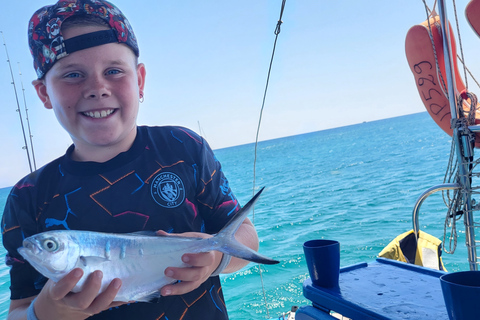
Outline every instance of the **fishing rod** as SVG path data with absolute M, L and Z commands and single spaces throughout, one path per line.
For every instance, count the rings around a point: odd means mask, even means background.
M 20 62 L 18 62 L 18 64 L 20 79 L 23 97 L 25 110 L 26 121 L 30 140 L 30 144 L 32 156 L 34 170 L 36 170 L 37 169 L 34 151 L 33 140 L 33 134 L 32 136 L 29 120 L 28 113 L 28 109 L 26 101 L 25 90 L 23 85 L 22 74 L 20 67 Z
M 0 33 L 2 33 L 3 42 L 5 49 L 6 54 L 12 80 L 12 84 L 14 88 L 15 97 L 16 99 L 17 107 L 16 111 L 18 112 L 22 129 L 22 131 L 24 139 L 24 145 L 22 148 L 26 150 L 27 156 L 28 161 L 30 169 L 30 172 L 33 172 L 32 165 L 32 163 L 28 146 L 27 141 L 24 124 L 23 123 L 23 119 L 20 107 L 17 91 L 15 82 L 11 65 L 7 48 L 3 31 L 0 31 Z
M 275 38 L 271 57 L 267 76 L 262 103 L 261 109 L 260 111 L 259 120 L 256 133 L 255 146 L 254 154 L 253 177 L 253 189 L 252 191 L 254 195 L 255 193 L 256 168 L 257 150 L 259 135 L 262 119 L 269 83 L 273 62 L 275 54 L 278 37 L 280 33 L 281 29 L 281 24 L 283 23 L 282 18 L 285 6 L 286 0 L 282 0 L 282 3 L 280 12 L 280 16 L 278 21 L 274 32 Z M 254 211 L 253 213 L 253 224 L 254 222 Z
M 198 125 L 199 129 L 199 132 L 200 136 L 201 136 L 207 140 L 209 139 L 206 139 L 206 135 L 204 131 L 201 126 L 200 121 L 197 120 Z
M 254 152 L 253 177 L 253 182 L 252 191 L 255 195 L 256 173 L 257 150 L 259 135 L 262 119 L 269 83 L 276 47 L 277 41 L 281 30 L 282 18 L 285 6 L 286 0 L 282 0 L 280 15 L 274 32 L 275 36 L 275 39 L 269 66 L 264 92 L 262 104 L 260 112 L 258 125 L 257 127 Z M 262 288 L 264 301 L 267 314 L 267 317 L 270 318 L 269 312 L 265 290 L 261 267 L 258 268 L 261 281 Z M 255 224 L 255 208 L 252 211 L 252 223 Z

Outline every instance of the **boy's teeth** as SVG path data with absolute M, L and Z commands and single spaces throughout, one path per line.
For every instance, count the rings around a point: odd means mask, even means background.
M 88 112 L 84 112 L 84 115 L 94 118 L 103 118 L 111 114 L 115 110 L 111 109 L 113 110 L 109 110 L 105 111 L 105 110 L 100 111 Z

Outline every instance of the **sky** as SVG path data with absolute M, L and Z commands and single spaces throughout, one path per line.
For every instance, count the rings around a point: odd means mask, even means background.
M 410 27 L 427 19 L 422 0 L 373 0 L 363 1 L 287 0 L 276 48 L 259 136 L 260 141 L 425 111 L 405 56 L 405 36 Z M 145 100 L 141 105 L 137 123 L 141 125 L 179 125 L 191 128 L 204 136 L 214 150 L 254 142 L 260 113 L 282 0 L 240 0 L 218 1 L 115 0 L 116 4 L 129 19 L 139 42 L 140 60 L 147 68 Z M 70 137 L 58 123 L 52 111 L 45 109 L 37 96 L 31 83 L 35 76 L 26 37 L 28 20 L 36 9 L 54 2 L 41 0 L 3 1 L 0 13 L 0 26 L 9 55 L 18 98 L 18 106 L 5 50 L 0 50 L 0 91 L 2 95 L 0 110 L 0 151 L 0 187 L 11 186 L 30 172 L 19 114 L 16 110 L 20 106 L 26 131 L 25 101 L 27 106 L 37 168 L 62 155 L 71 143 Z M 455 1 L 466 64 L 474 75 L 480 71 L 478 56 L 480 40 L 465 21 L 464 9 L 468 1 Z M 453 8 L 448 6 L 448 19 L 455 25 Z M 433 1 L 427 1 L 428 5 L 433 6 Z

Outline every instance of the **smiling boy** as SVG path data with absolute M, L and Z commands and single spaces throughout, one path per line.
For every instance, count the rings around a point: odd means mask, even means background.
M 47 109 L 53 109 L 58 121 L 70 135 L 75 146 L 72 156 L 74 160 L 104 162 L 129 149 L 136 137 L 136 119 L 139 107 L 139 92 L 143 92 L 146 72 L 143 64 L 136 64 L 136 58 L 133 52 L 129 47 L 115 43 L 109 43 L 102 45 L 80 50 L 56 62 L 42 80 L 33 81 L 36 91 Z M 63 37 L 67 40 L 83 34 L 88 34 L 104 28 L 96 26 L 77 26 L 68 28 L 63 31 Z
M 159 232 L 180 233 L 188 236 L 209 237 L 220 230 L 240 207 L 230 188 L 227 180 L 207 143 L 192 131 L 179 127 L 144 127 L 136 125 L 139 99 L 143 99 L 146 72 L 145 65 L 137 63 L 139 52 L 133 31 L 124 15 L 110 2 L 98 0 L 62 0 L 54 5 L 39 9 L 32 17 L 29 27 L 29 42 L 38 78 L 33 83 L 39 97 L 47 109 L 52 109 L 59 122 L 72 138 L 73 144 L 64 155 L 19 181 L 12 190 L 6 204 L 2 222 L 3 243 L 7 251 L 7 263 L 11 268 L 11 301 L 8 319 L 175 319 L 228 319 L 218 273 L 237 271 L 249 262 L 213 252 L 183 255 L 182 259 L 192 267 L 186 268 L 167 268 L 165 274 L 181 282 L 161 288 L 161 297 L 154 303 L 139 303 L 121 304 L 112 302 L 122 283 L 116 278 L 105 291 L 99 293 L 102 276 L 100 270 L 91 274 L 81 292 L 70 292 L 82 275 L 82 269 L 74 270 L 57 283 L 46 279 L 28 264 L 17 252 L 24 238 L 40 232 L 56 229 L 72 229 L 108 232 L 131 232 L 143 230 L 164 230 Z M 254 250 L 258 250 L 258 238 L 251 222 L 247 218 L 236 234 L 236 239 Z

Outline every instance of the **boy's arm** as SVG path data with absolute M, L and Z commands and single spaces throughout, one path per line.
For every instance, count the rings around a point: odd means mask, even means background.
M 29 306 L 33 300 L 36 296 L 35 296 L 23 299 L 13 300 L 10 301 L 10 305 L 9 312 L 7 320 L 22 320 L 27 319 L 27 310 Z

